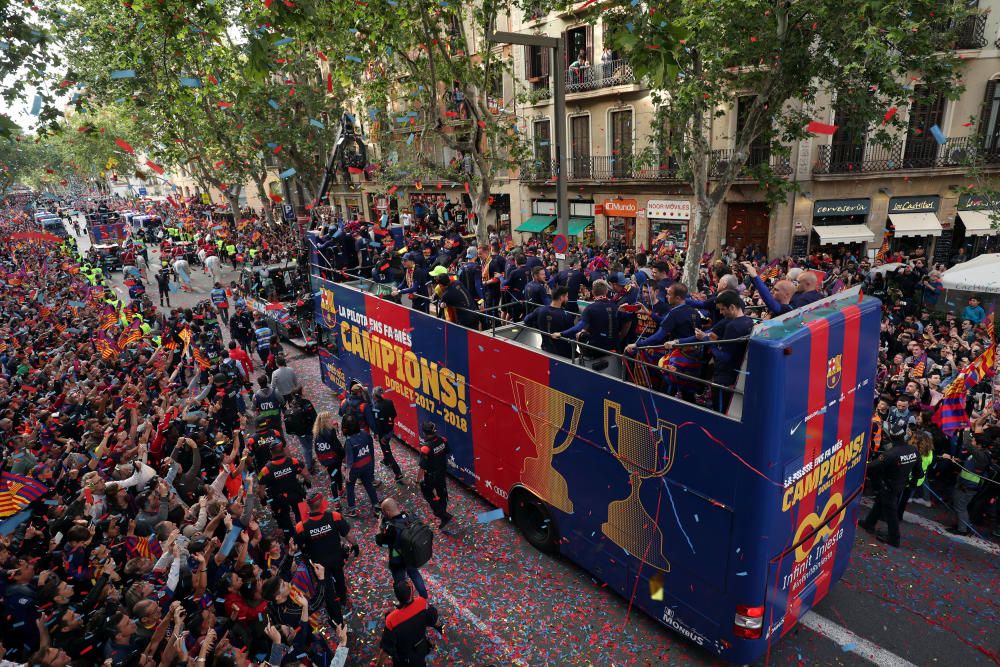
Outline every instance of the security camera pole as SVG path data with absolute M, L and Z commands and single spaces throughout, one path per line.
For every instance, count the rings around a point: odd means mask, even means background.
M 569 208 L 565 159 L 563 153 L 563 145 L 566 134 L 565 73 L 563 68 L 564 58 L 564 46 L 561 38 L 538 35 L 507 32 L 495 32 L 490 30 L 486 36 L 489 42 L 541 47 L 548 49 L 551 60 L 550 72 L 554 72 L 555 142 L 555 168 L 557 184 L 557 211 L 556 234 L 566 237 L 568 232 Z M 566 269 L 566 259 L 558 259 L 559 270 Z

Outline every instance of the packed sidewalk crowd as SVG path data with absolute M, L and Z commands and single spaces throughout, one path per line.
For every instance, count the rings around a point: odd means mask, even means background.
M 221 294 L 237 303 L 233 318 L 212 298 L 190 309 L 157 310 L 138 289 L 150 277 L 131 274 L 127 301 L 79 255 L 72 237 L 61 243 L 35 239 L 31 216 L 12 206 L 0 211 L 0 430 L 4 478 L 0 496 L 4 661 L 54 667 L 69 664 L 150 665 L 345 664 L 350 595 L 343 569 L 361 541 L 347 520 L 359 514 L 353 488 L 360 482 L 380 520 L 377 542 L 388 554 L 387 582 L 396 598 L 382 634 L 383 658 L 399 665 L 422 664 L 431 646 L 424 632 L 440 622 L 402 535 L 411 524 L 405 511 L 372 482 L 376 438 L 390 469 L 392 417 L 378 388 L 352 387 L 338 415 L 316 411 L 281 354 L 282 343 L 266 325 L 239 307 L 239 290 Z M 898 514 L 910 502 L 956 503 L 956 532 L 996 530 L 997 428 L 992 387 L 993 317 L 973 298 L 961 308 L 940 308 L 939 268 L 914 255 L 886 278 L 864 257 L 765 258 L 753 249 L 705 256 L 697 286 L 680 283 L 680 253 L 664 238 L 644 252 L 605 244 L 574 247 L 568 269 L 558 270 L 550 243 L 537 238 L 517 246 L 508 238 L 474 246 L 455 212 L 442 204 L 400 231 L 319 211 L 320 225 L 309 236 L 319 270 L 340 281 L 358 276 L 384 284 L 384 295 L 471 327 L 522 320 L 544 332 L 543 349 L 570 357 L 573 341 L 586 342 L 581 354 L 621 353 L 644 372 L 634 377 L 652 388 L 723 410 L 743 364 L 741 353 L 723 345 L 685 346 L 676 343 L 737 339 L 748 334 L 757 318 L 778 316 L 855 285 L 883 300 L 884 315 L 872 436 L 874 519 L 889 523 L 888 542 L 899 545 Z M 151 205 L 163 216 L 164 236 L 195 241 L 208 257 L 255 263 L 308 255 L 287 229 L 262 224 L 256 214 L 221 222 L 201 209 Z M 422 490 L 443 528 L 449 521 L 444 473 L 447 444 L 428 428 L 419 453 Z M 919 455 L 900 485 L 898 472 L 911 449 Z M 340 513 L 345 486 L 348 512 Z M 300 445 L 303 462 L 291 454 Z

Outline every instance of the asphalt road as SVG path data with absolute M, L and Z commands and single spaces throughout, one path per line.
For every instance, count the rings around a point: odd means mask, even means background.
M 446 624 L 445 638 L 435 638 L 434 665 L 595 665 L 719 665 L 719 660 L 640 613 L 570 562 L 536 552 L 505 519 L 479 524 L 476 517 L 492 508 L 452 480 L 450 484 L 451 510 L 457 517 L 454 527 L 436 537 L 434 559 L 423 569 L 433 603 L 441 612 Z M 1000 665 L 1000 549 L 995 541 L 956 538 L 943 532 L 950 516 L 944 508 L 918 509 L 920 513 L 906 518 L 901 549 L 889 549 L 860 530 L 848 573 L 823 601 L 757 663 L 763 665 Z M 369 665 L 375 655 L 384 613 L 390 608 L 392 593 L 383 551 L 373 543 L 376 521 L 365 512 L 352 529 L 362 545 L 362 554 L 347 570 L 353 605 L 350 665 Z M 335 408 L 338 399 L 320 383 L 317 359 L 291 348 L 291 364 L 318 410 Z M 378 467 L 380 497 L 393 493 L 406 508 L 433 519 L 415 485 L 396 486 L 386 468 Z M 194 294 L 177 292 L 172 300 L 175 306 L 191 305 L 206 296 L 211 286 L 207 275 L 194 268 Z M 408 481 L 415 479 L 416 455 L 399 444 L 395 449 Z M 367 511 L 369 502 L 359 487 L 359 507 Z M 115 273 L 113 281 L 121 289 L 121 273 Z M 150 263 L 159 265 L 155 250 Z

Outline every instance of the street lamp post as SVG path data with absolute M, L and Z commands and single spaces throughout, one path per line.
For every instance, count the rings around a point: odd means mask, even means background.
M 491 42 L 541 47 L 548 50 L 551 61 L 550 72 L 554 73 L 555 155 L 555 167 L 557 183 L 557 210 L 556 233 L 564 236 L 568 235 L 569 208 L 565 157 L 563 153 L 563 145 L 566 133 L 565 74 L 563 70 L 564 54 L 564 44 L 561 38 L 538 35 L 507 32 L 496 32 L 491 30 L 487 35 L 487 40 Z M 559 259 L 559 268 L 563 270 L 566 266 L 566 259 Z

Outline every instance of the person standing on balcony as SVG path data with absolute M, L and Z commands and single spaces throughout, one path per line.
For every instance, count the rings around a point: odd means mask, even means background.
M 608 79 L 612 78 L 614 65 L 613 64 L 614 56 L 609 47 L 605 45 L 602 50 L 601 59 L 601 70 L 603 79 Z
M 586 71 L 589 67 L 586 57 L 586 52 L 582 50 L 578 54 L 577 59 L 571 63 L 569 67 L 570 79 L 570 83 L 574 83 L 578 84 L 583 83 Z

